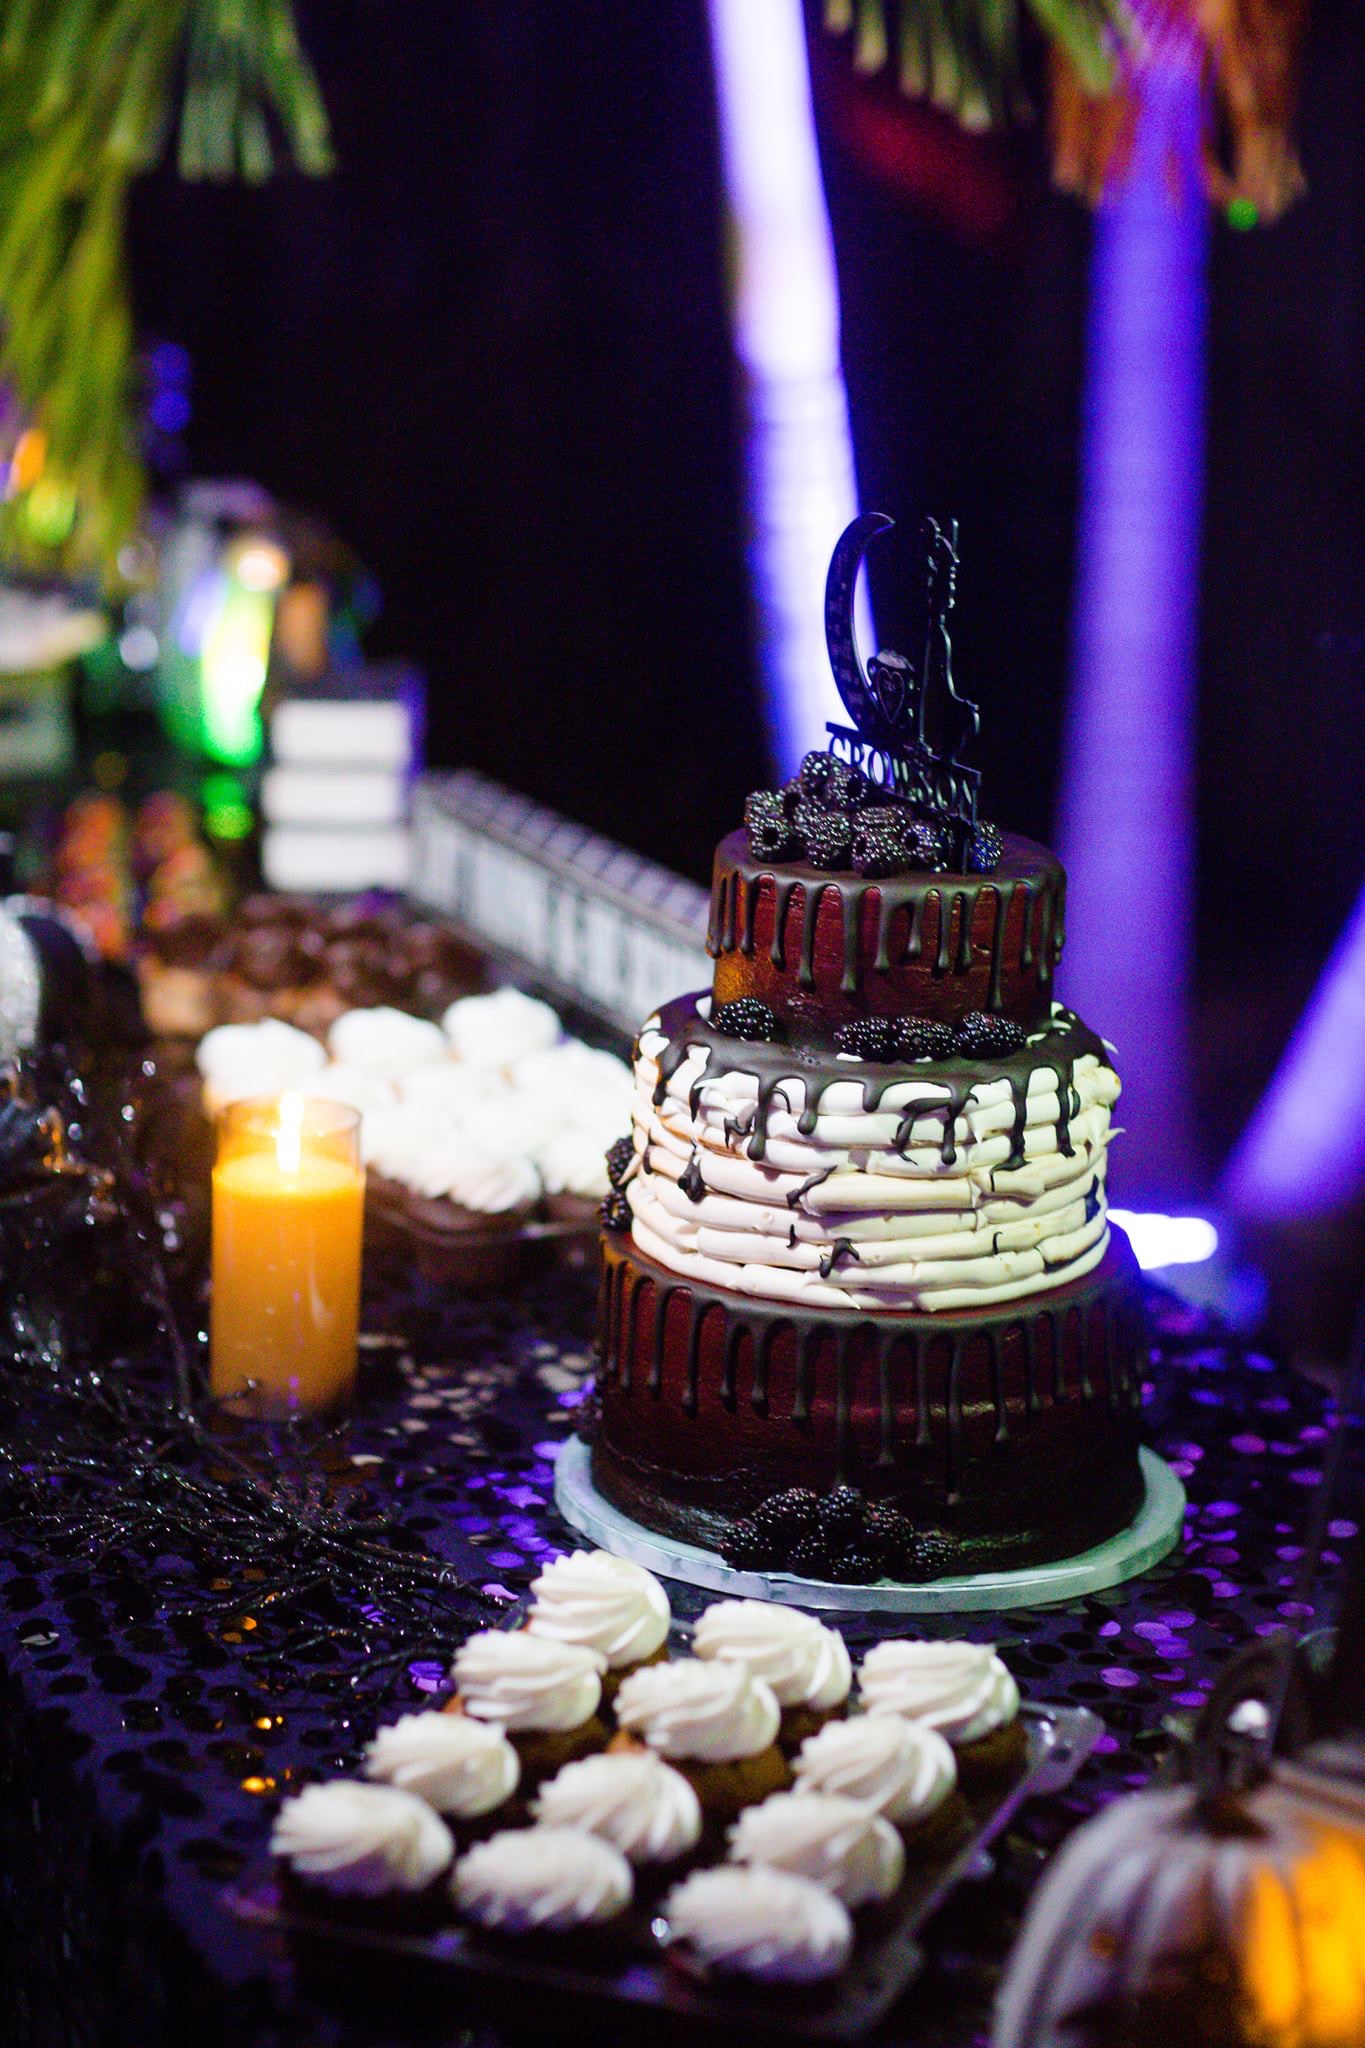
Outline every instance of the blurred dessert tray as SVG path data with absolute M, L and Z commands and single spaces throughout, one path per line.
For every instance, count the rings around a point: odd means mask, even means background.
M 408 1203 L 370 1187 L 366 1188 L 366 1254 L 409 1261 L 425 1280 L 471 1292 L 489 1291 L 515 1281 L 551 1256 L 574 1268 L 595 1264 L 601 1226 L 595 1202 L 584 1216 L 531 1218 L 501 1232 L 490 1231 L 486 1221 L 467 1229 L 443 1228 L 423 1220 Z
M 636 1904 L 610 1958 L 589 1948 L 574 1956 L 572 1937 L 559 1937 L 552 1947 L 453 1923 L 432 1933 L 407 1934 L 340 1920 L 286 1903 L 271 1869 L 250 1874 L 224 1894 L 231 1911 L 246 1924 L 285 1936 L 300 1974 L 332 1996 L 351 1996 L 359 1989 L 386 1999 L 401 1998 L 406 2011 L 424 1997 L 435 2005 L 448 1996 L 451 1978 L 477 1981 L 502 2002 L 517 1992 L 567 1994 L 624 2008 L 647 2008 L 670 2017 L 813 2041 L 858 2040 L 881 2021 L 925 1965 L 922 1931 L 958 1885 L 984 1869 L 989 1850 L 1026 1801 L 1063 1791 L 1094 1748 L 1102 1723 L 1086 1708 L 1024 1704 L 1019 1712 L 1028 1742 L 1018 1769 L 988 1790 L 965 1791 L 966 1818 L 960 1836 L 942 1855 L 910 1857 L 900 1890 L 861 1928 L 849 1967 L 827 1984 L 790 1985 L 705 1976 L 667 1956 L 654 1931 L 655 1906 Z

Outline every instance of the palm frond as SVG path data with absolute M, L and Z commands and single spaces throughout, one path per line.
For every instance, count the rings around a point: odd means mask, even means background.
M 75 513 L 66 534 L 33 527 L 31 499 L 21 493 L 0 510 L 0 542 L 18 559 L 70 569 L 108 568 L 137 515 L 143 487 L 134 417 L 135 355 L 123 251 L 129 186 L 134 176 L 157 161 L 174 130 L 180 171 L 190 177 L 265 179 L 284 162 L 316 175 L 331 167 L 327 122 L 314 74 L 298 41 L 290 0 L 8 0 L 0 36 L 0 378 L 47 444 L 43 477 L 71 495 Z
M 1028 18 L 1052 46 L 1062 51 L 1087 90 L 1098 93 L 1113 85 L 1120 53 L 1134 42 L 1137 30 L 1127 0 L 826 0 L 825 27 L 833 35 L 851 35 L 854 69 L 870 73 L 893 67 L 900 87 L 908 96 L 923 98 L 972 129 L 997 126 L 1029 111 L 1020 62 L 1021 25 Z

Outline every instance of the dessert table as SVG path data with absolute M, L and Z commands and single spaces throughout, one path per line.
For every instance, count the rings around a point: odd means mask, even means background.
M 280 1604 L 250 1576 L 210 1578 L 193 1558 L 79 1542 L 37 1545 L 0 1491 L 0 1982 L 24 2042 L 311 2044 L 508 2041 L 545 2028 L 544 2014 L 488 2011 L 474 1994 L 432 2000 L 363 1981 L 299 1976 L 281 1943 L 241 1924 L 224 1903 L 226 1888 L 261 1860 L 279 1795 L 309 1779 L 351 1771 L 376 1724 L 443 1688 L 440 1644 L 410 1645 L 394 1664 L 382 1601 L 321 1593 Z M 1326 1615 L 1351 1522 L 1333 1520 L 1312 1605 L 1294 1600 L 1297 1557 L 1320 1477 L 1331 1412 L 1324 1394 L 1222 1334 L 1204 1314 L 1152 1289 L 1154 1352 L 1146 1403 L 1148 1437 L 1185 1480 L 1189 1501 L 1184 1547 L 1143 1579 L 1056 1609 L 914 1622 L 916 1631 L 997 1640 L 1027 1696 L 1090 1706 L 1106 1724 L 1098 1750 L 1067 1794 L 1027 1807 L 978 1878 L 962 1888 L 930 1929 L 928 1967 L 878 2037 L 919 2048 L 984 2042 L 994 1986 L 1041 1859 L 1084 1814 L 1149 1777 L 1171 1739 L 1164 1722 L 1197 1710 L 1230 1652 L 1289 1623 L 1308 1630 Z M 524 1591 L 543 1560 L 573 1542 L 551 1505 L 555 1457 L 573 1430 L 591 1425 L 593 1289 L 582 1274 L 556 1269 L 529 1280 L 511 1298 L 473 1301 L 392 1276 L 368 1288 L 359 1402 L 336 1434 L 300 1447 L 261 1429 L 251 1454 L 275 1470 L 322 1473 L 355 1522 L 389 1512 L 395 1540 L 448 1566 L 446 1638 L 497 1619 Z M 838 1616 L 855 1650 L 905 1621 Z M 693 1614 L 708 1596 L 676 1588 L 676 1610 Z M 625 2021 L 635 2037 L 658 2023 L 634 2014 Z

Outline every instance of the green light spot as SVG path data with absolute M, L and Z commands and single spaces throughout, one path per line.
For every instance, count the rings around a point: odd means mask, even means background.
M 1259 221 L 1259 211 L 1254 201 L 1245 197 L 1231 199 L 1227 206 L 1226 217 L 1229 226 L 1236 230 L 1243 231 L 1255 228 Z
M 223 773 L 206 775 L 201 785 L 200 797 L 204 815 L 204 829 L 209 838 L 221 841 L 235 841 L 249 836 L 255 824 L 253 811 L 241 786 L 232 775 Z

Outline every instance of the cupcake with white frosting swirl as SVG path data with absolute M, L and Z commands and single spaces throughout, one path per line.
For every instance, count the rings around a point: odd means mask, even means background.
M 367 1749 L 364 1768 L 368 1778 L 415 1794 L 444 1816 L 466 1839 L 512 1798 L 520 1779 L 520 1764 L 515 1750 L 499 1726 L 470 1717 L 431 1710 L 401 1717 L 394 1725 L 380 1729 Z
M 530 1053 L 555 1045 L 561 1036 L 561 1024 L 552 1007 L 506 986 L 491 993 L 459 999 L 446 1010 L 440 1024 L 456 1056 L 469 1063 L 506 1071 Z
M 663 1658 L 672 1617 L 667 1596 L 660 1582 L 641 1566 L 603 1551 L 577 1551 L 553 1560 L 532 1583 L 534 1601 L 527 1623 L 528 1632 L 550 1640 L 578 1644 L 596 1652 L 605 1659 L 604 1696 L 610 1701 L 625 1674 L 642 1664 Z
M 612 1844 L 634 1867 L 674 1868 L 696 1848 L 702 1833 L 702 1815 L 695 1790 L 682 1773 L 649 1749 L 631 1749 L 585 1758 L 566 1766 L 542 1787 L 532 1809 L 538 1822 L 555 1827 L 569 1826 L 582 1829 Z
M 831 1794 L 779 1793 L 741 1814 L 730 1835 L 728 1856 L 731 1862 L 777 1869 L 819 1883 L 851 1910 L 884 1903 L 898 1889 L 905 1867 L 905 1850 L 895 1827 L 859 1801 Z
M 1027 1739 L 1018 1718 L 1020 1700 L 1016 1681 L 990 1646 L 964 1642 L 886 1641 L 867 1652 L 859 1674 L 859 1694 L 869 1716 L 896 1714 L 916 1725 L 937 1731 L 953 1746 L 963 1778 L 982 1779 L 1013 1769 L 1023 1757 Z
M 448 1048 L 441 1027 L 391 1006 L 347 1010 L 333 1022 L 328 1033 L 328 1050 L 333 1061 L 393 1081 L 417 1068 L 448 1057 Z
M 780 1984 L 811 1983 L 835 1976 L 846 1966 L 852 1950 L 854 1930 L 847 1910 L 841 1902 L 812 1880 L 770 1868 L 721 1867 L 696 1872 L 668 1895 L 663 1907 L 669 1949 L 693 1968 Z
M 429 1925 L 441 1916 L 442 1881 L 455 1850 L 449 1829 L 432 1807 L 411 1792 L 393 1787 L 337 1780 L 307 1787 L 280 1807 L 270 1842 L 287 1890 L 302 1901 L 324 1903 L 327 1910 L 403 1928 Z
M 847 1647 L 837 1631 L 792 1608 L 754 1600 L 732 1600 L 716 1603 L 699 1618 L 692 1635 L 695 1656 L 737 1663 L 770 1686 L 782 1710 L 781 1743 L 789 1755 L 831 1718 L 845 1712 L 853 1679 Z
M 619 1733 L 612 1748 L 644 1746 L 676 1765 L 697 1792 L 704 1814 L 719 1824 L 733 1819 L 745 1807 L 790 1784 L 790 1772 L 777 1742 L 782 1712 L 770 1687 L 740 1664 L 691 1658 L 639 1667 L 622 1683 L 615 1702 Z
M 595 1651 L 580 1645 L 558 1642 L 524 1632 L 483 1631 L 470 1637 L 457 1654 L 451 1673 L 457 1692 L 445 1709 L 499 1727 L 517 1751 L 524 1785 L 529 1786 L 575 1758 L 605 1746 L 608 1732 L 599 1714 L 604 1659 Z
M 964 1815 L 957 1789 L 957 1763 L 950 1745 L 939 1733 L 892 1716 L 857 1715 L 831 1723 L 804 1744 L 793 1766 L 798 1795 L 838 1797 L 855 1800 L 895 1825 L 913 1849 L 935 1847 L 961 1826 Z
M 625 1857 L 606 1840 L 574 1827 L 538 1826 L 502 1832 L 471 1849 L 456 1865 L 450 1892 L 457 1912 L 486 1931 L 525 1938 L 574 1935 L 576 1945 L 619 1920 L 634 1896 L 631 1868 Z
M 396 1231 L 399 1249 L 410 1249 L 410 1231 L 419 1230 L 419 1263 L 434 1276 L 474 1288 L 502 1284 L 515 1274 L 521 1254 L 521 1231 L 534 1215 L 540 1192 L 540 1178 L 532 1162 L 519 1152 L 478 1144 L 445 1119 L 406 1101 L 364 1117 L 360 1142 L 367 1169 L 367 1211 L 379 1246 Z

